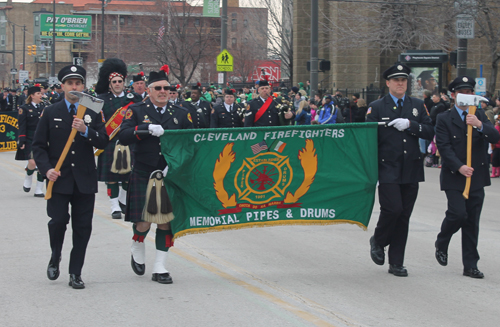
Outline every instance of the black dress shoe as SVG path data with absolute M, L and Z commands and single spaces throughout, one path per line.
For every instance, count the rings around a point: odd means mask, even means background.
M 391 264 L 390 263 L 388 272 L 396 276 L 401 277 L 407 277 L 408 275 L 408 273 L 404 266 L 400 265 L 393 265 Z
M 34 194 L 34 197 L 40 197 L 42 198 L 46 195 L 43 193 L 37 193 L 39 194 Z
M 447 261 L 448 257 L 447 253 L 436 248 L 435 257 L 439 264 L 443 266 L 447 266 Z
M 59 264 L 61 259 L 56 263 L 53 263 L 53 262 L 52 258 L 49 262 L 47 269 L 47 276 L 49 280 L 56 280 L 59 276 L 60 272 L 59 268 Z
M 111 216 L 112 216 L 112 219 L 120 219 L 122 218 L 121 213 L 121 211 L 114 211 Z
M 30 192 L 31 188 L 27 188 L 23 186 L 24 193 L 25 192 Z
M 70 286 L 75 289 L 84 289 L 85 287 L 85 285 L 80 275 L 70 274 L 69 286 Z
M 481 279 L 479 278 L 484 278 L 484 274 L 481 272 L 476 268 L 471 268 L 469 269 L 464 269 L 463 275 L 466 276 L 468 276 L 472 278 L 476 278 Z
M 120 201 L 119 203 L 119 207 L 120 205 L 121 211 L 124 215 L 126 211 L 126 205 L 121 203 Z
M 370 251 L 371 257 L 374 263 L 378 265 L 383 265 L 385 261 L 385 255 L 383 247 L 380 246 L 375 243 L 374 237 L 373 235 L 370 239 L 370 244 L 371 248 Z
M 134 259 L 132 255 L 131 257 L 131 265 L 134 272 L 138 275 L 144 275 L 145 271 L 145 264 L 138 264 Z
M 162 284 L 172 284 L 173 282 L 173 281 L 169 273 L 163 273 L 161 274 L 157 273 L 153 273 L 152 276 L 152 280 Z

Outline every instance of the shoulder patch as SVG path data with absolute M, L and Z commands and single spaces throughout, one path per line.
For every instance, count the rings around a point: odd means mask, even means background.
M 101 111 L 100 113 L 102 120 L 103 123 L 106 123 L 103 112 Z
M 246 110 L 250 110 L 250 105 L 248 104 L 246 108 Z
M 428 116 L 430 116 L 429 112 L 425 104 L 424 103 L 424 107 L 426 111 Z
M 192 123 L 192 119 L 190 113 L 188 113 L 187 116 L 188 120 Z
M 366 114 L 369 115 L 367 114 L 371 114 L 372 107 L 369 107 Z
M 21 115 L 22 115 L 23 111 L 23 109 L 19 108 L 18 110 L 18 114 Z
M 133 114 L 132 108 L 131 110 L 130 108 L 128 109 L 127 110 L 125 117 L 126 119 L 130 119 L 130 118 Z

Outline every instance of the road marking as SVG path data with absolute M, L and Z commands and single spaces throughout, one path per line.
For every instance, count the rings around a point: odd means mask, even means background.
M 199 259 L 176 247 L 172 247 L 169 251 L 186 260 L 191 262 L 204 269 L 236 285 L 244 288 L 254 294 L 264 299 L 277 305 L 283 309 L 317 326 L 336 326 L 328 322 L 313 314 L 305 311 L 294 305 L 266 291 L 262 288 L 248 283 L 218 268 Z M 326 316 L 344 325 L 348 326 L 359 327 L 363 325 L 353 321 L 353 320 L 336 313 L 313 301 L 285 289 L 277 287 L 266 281 L 253 275 L 245 270 L 214 255 L 200 249 L 182 240 L 178 240 L 177 243 L 181 243 L 187 247 L 193 249 L 208 259 L 213 260 L 237 272 L 239 272 L 268 287 L 269 287 L 285 296 L 294 298 L 305 305 L 321 314 Z M 101 210 L 96 208 L 95 211 L 100 217 L 128 230 L 132 231 L 132 225 L 121 220 L 114 220 L 108 217 L 108 215 Z M 154 235 L 150 233 L 146 238 L 150 242 L 155 243 Z

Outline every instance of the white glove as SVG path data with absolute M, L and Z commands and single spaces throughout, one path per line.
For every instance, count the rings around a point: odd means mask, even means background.
M 397 118 L 388 123 L 388 126 L 393 126 L 400 131 L 403 131 L 409 128 L 410 126 L 410 122 L 408 119 L 402 118 Z
M 162 126 L 157 124 L 150 124 L 148 127 L 148 129 L 151 133 L 154 136 L 159 137 L 164 134 L 164 130 Z

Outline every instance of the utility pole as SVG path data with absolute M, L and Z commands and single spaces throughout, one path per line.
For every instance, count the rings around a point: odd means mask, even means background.
M 464 76 L 466 75 L 467 65 L 467 54 L 468 40 L 466 39 L 458 39 L 457 54 L 457 76 Z
M 26 26 L 27 25 L 23 25 L 23 49 L 22 47 L 23 51 L 23 65 L 22 69 L 25 70 L 26 70 L 25 52 L 26 47 L 25 42 Z
M 102 0 L 102 8 L 101 25 L 101 59 L 104 60 L 104 18 L 105 4 L 105 0 Z
M 51 61 L 51 71 L 50 75 L 51 77 L 55 77 L 55 47 L 56 33 L 55 29 L 56 25 L 56 13 L 55 0 L 53 0 L 53 22 L 52 37 L 51 52 L 52 56 Z M 38 63 L 37 66 L 38 68 Z
M 311 0 L 311 42 L 310 73 L 310 98 L 314 100 L 314 96 L 317 92 L 318 84 L 318 0 Z
M 13 44 L 12 50 L 13 56 L 13 69 L 16 69 L 16 65 L 15 56 L 16 52 L 15 51 L 15 24 L 12 24 L 13 30 L 13 40 L 12 44 Z M 15 88 L 15 74 L 11 74 L 12 76 L 12 87 Z
M 228 19 L 227 14 L 227 0 L 222 0 L 222 6 L 221 25 L 222 23 L 221 30 L 221 51 L 222 51 L 227 48 L 227 23 Z M 225 87 L 227 83 L 227 72 L 223 72 L 223 76 L 224 76 L 223 80 L 224 86 Z

